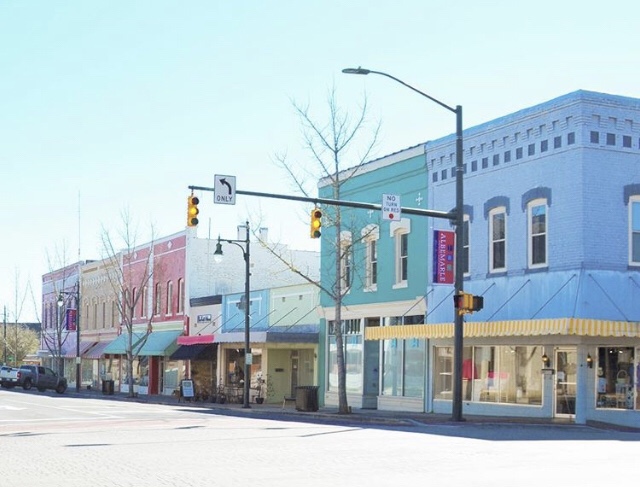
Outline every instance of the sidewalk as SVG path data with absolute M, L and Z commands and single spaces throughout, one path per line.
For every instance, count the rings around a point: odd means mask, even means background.
M 339 414 L 336 407 L 322 407 L 315 411 L 298 411 L 294 403 L 287 401 L 284 407 L 282 403 L 262 404 L 251 403 L 249 408 L 244 408 L 243 404 L 202 402 L 190 401 L 184 398 L 179 399 L 175 396 L 144 395 L 131 398 L 125 393 L 116 393 L 107 395 L 96 389 L 76 391 L 70 388 L 66 393 L 70 396 L 154 404 L 160 404 L 208 409 L 216 413 L 229 415 L 281 419 L 286 418 L 304 421 L 320 420 L 333 422 L 395 426 L 440 425 L 462 426 L 466 424 L 490 424 L 554 425 L 560 427 L 584 427 L 584 425 L 575 425 L 572 420 L 564 418 L 529 418 L 465 415 L 462 422 L 452 421 L 451 416 L 446 414 L 405 412 L 401 411 L 383 411 L 371 409 L 355 409 L 349 414 Z M 623 427 L 604 423 L 589 423 L 587 426 L 608 430 L 640 433 L 640 428 Z

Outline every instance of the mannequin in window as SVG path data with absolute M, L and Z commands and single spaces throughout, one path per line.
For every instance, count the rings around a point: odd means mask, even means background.
M 462 376 L 463 382 L 464 400 L 470 400 L 471 396 L 473 380 L 478 378 L 477 370 L 471 358 L 464 358 L 462 366 Z

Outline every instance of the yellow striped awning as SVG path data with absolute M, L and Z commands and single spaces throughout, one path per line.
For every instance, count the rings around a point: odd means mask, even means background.
M 555 319 L 525 320 L 515 320 L 492 322 L 464 322 L 464 337 L 470 338 L 479 337 L 533 336 L 548 335 L 605 337 L 640 337 L 640 322 L 628 322 L 575 318 L 559 318 Z M 365 340 L 371 340 L 419 338 L 453 338 L 453 323 L 440 323 L 438 324 L 429 324 L 377 327 L 366 327 L 365 332 Z

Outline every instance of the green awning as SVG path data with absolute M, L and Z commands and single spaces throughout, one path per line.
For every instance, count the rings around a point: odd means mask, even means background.
M 169 356 L 176 350 L 178 346 L 176 342 L 177 337 L 182 335 L 182 331 L 163 331 L 161 332 L 153 332 L 147 335 L 143 333 L 133 333 L 132 342 L 134 354 L 142 356 Z M 124 333 L 119 336 L 104 349 L 104 354 L 122 355 L 126 354 L 126 348 L 128 340 L 128 334 Z

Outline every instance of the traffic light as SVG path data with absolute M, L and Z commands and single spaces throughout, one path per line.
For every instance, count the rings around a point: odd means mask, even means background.
M 454 306 L 456 310 L 457 308 L 459 314 L 463 314 L 472 313 L 483 309 L 483 296 L 475 296 L 471 294 L 462 292 L 462 293 L 454 296 Z
M 198 225 L 199 221 L 197 217 L 199 210 L 197 206 L 199 203 L 199 198 L 193 195 L 189 195 L 188 200 L 187 225 L 188 227 L 194 227 Z
M 322 222 L 321 223 L 322 214 L 321 209 L 315 208 L 311 211 L 310 234 L 310 238 L 320 238 L 321 234 L 321 230 Z

